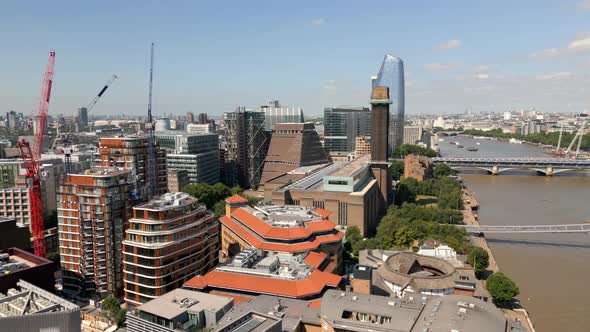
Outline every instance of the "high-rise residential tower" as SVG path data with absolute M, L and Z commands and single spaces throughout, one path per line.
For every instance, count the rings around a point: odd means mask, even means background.
M 391 103 L 389 128 L 388 147 L 391 155 L 394 150 L 403 143 L 404 131 L 405 93 L 404 76 L 404 68 L 402 60 L 390 54 L 386 54 L 382 63 L 376 79 L 372 79 L 372 88 L 379 87 L 385 87 L 389 88 L 389 96 Z
M 224 137 L 225 141 L 224 143 L 227 150 L 226 159 L 227 165 L 226 172 L 231 174 L 224 180 L 230 185 L 238 184 L 244 188 L 256 188 L 259 184 L 262 173 L 264 160 L 269 146 L 269 136 L 265 130 L 265 113 L 260 111 L 246 110 L 245 107 L 238 107 L 237 111 L 224 113 L 223 118 L 226 130 Z

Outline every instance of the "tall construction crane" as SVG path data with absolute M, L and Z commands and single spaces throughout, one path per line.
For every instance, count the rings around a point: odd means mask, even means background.
M 567 149 L 566 149 L 564 153 L 566 157 L 571 158 L 576 158 L 578 157 L 581 146 L 582 140 L 584 136 L 585 127 L 587 122 L 587 120 L 583 120 L 583 121 L 579 129 L 575 135 Z M 576 141 L 577 141 L 577 148 L 574 156 L 571 155 L 571 152 L 572 148 Z
M 152 97 L 153 75 L 154 53 L 154 42 L 151 45 L 150 67 L 149 84 L 148 116 L 146 124 L 147 137 L 148 149 L 148 171 L 149 181 L 150 197 L 155 197 L 157 194 L 157 159 L 155 153 L 155 141 L 154 132 L 155 122 L 152 116 Z
M 32 148 L 28 142 L 24 140 L 17 142 L 26 172 L 27 181 L 29 188 L 29 196 L 31 212 L 31 222 L 33 237 L 35 255 L 45 257 L 46 251 L 44 233 L 44 228 L 43 205 L 41 187 L 40 164 L 41 155 L 46 127 L 47 117 L 54 73 L 55 52 L 51 50 L 42 83 L 41 92 L 38 110 L 33 109 L 32 116 L 33 126 L 37 125 Z

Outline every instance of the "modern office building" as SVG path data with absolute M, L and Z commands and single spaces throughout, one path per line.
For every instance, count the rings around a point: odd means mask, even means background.
M 199 113 L 198 116 L 198 123 L 201 124 L 207 124 L 209 123 L 208 114 L 206 113 Z
M 292 108 L 280 106 L 279 100 L 269 100 L 268 105 L 264 105 L 260 107 L 260 111 L 263 111 L 265 114 L 265 130 L 269 132 L 273 130 L 275 124 L 282 123 L 304 123 L 304 115 L 301 107 L 292 107 Z
M 185 332 L 208 331 L 212 330 L 219 322 L 222 318 L 233 306 L 233 302 L 231 298 L 185 289 L 175 289 L 140 306 L 132 310 L 127 313 L 127 331 L 132 332 Z
M 403 144 L 417 145 L 420 142 L 422 142 L 423 130 L 424 129 L 420 126 L 405 126 L 404 129 L 404 133 Z
M 131 213 L 130 189 L 133 185 L 131 179 L 131 171 L 127 169 L 105 168 L 94 168 L 81 174 L 69 174 L 58 193 L 58 229 L 60 245 L 60 257 L 63 276 L 63 291 L 72 295 L 84 298 L 105 298 L 109 293 L 119 297 L 123 292 L 123 263 L 122 244 L 124 235 Z
M 77 115 L 76 120 L 78 125 L 82 128 L 88 126 L 88 111 L 86 107 L 79 107 L 77 111 Z
M 0 189 L 14 187 L 17 183 L 17 179 L 22 163 L 22 158 L 12 158 L 10 159 L 0 159 Z
M 131 182 L 131 191 L 133 196 L 133 200 L 138 202 L 147 201 L 150 197 L 149 184 L 148 151 L 147 138 L 144 136 L 128 135 L 130 136 L 108 137 L 101 137 L 99 145 L 99 150 L 100 156 L 99 165 L 103 167 L 122 167 L 130 170 L 132 175 Z M 166 151 L 157 145 L 155 149 L 157 166 L 157 191 L 158 195 L 165 194 L 167 190 Z
M 404 72 L 403 60 L 387 53 L 384 58 L 376 78 L 372 80 L 372 89 L 379 86 L 389 88 L 389 97 L 392 103 L 390 114 L 388 143 L 390 154 L 403 142 L 404 134 L 405 93 Z
M 323 165 L 304 167 L 291 171 L 266 183 L 265 188 L 265 198 L 271 200 L 273 205 L 295 205 L 319 208 L 330 212 L 328 219 L 338 225 L 343 227 L 355 225 L 360 229 L 362 234 L 368 236 L 375 233 L 380 215 L 378 208 L 381 196 L 378 182 L 373 176 L 370 155 L 366 155 L 352 161 Z
M 336 108 L 324 108 L 324 143 L 325 147 L 330 153 L 335 152 L 355 152 L 355 140 L 357 136 L 370 136 L 371 132 L 371 114 L 369 109 L 364 107 L 340 107 Z
M 269 144 L 269 136 L 265 129 L 265 113 L 260 111 L 255 111 L 247 110 L 243 107 L 239 107 L 233 112 L 228 112 L 224 113 L 223 118 L 226 130 L 224 137 L 227 151 L 226 158 L 226 174 L 229 173 L 226 177 L 229 182 L 228 185 L 233 185 L 238 184 L 244 188 L 257 188 L 261 178 L 264 162 Z
M 322 209 L 297 206 L 283 206 L 265 205 L 253 208 L 249 206 L 247 200 L 237 195 L 226 199 L 226 215 L 220 218 L 221 226 L 221 251 L 224 258 L 231 257 L 248 248 L 255 248 L 261 250 L 294 253 L 304 253 L 308 251 L 322 252 L 328 256 L 333 264 L 332 270 L 338 269 L 342 261 L 342 241 L 344 233 L 336 229 L 336 225 L 327 219 L 329 213 Z
M 173 171 L 186 170 L 188 173 L 189 183 L 203 183 L 214 184 L 220 181 L 220 172 L 218 167 L 219 159 L 219 135 L 211 133 L 196 134 L 164 132 L 156 134 L 156 139 L 160 146 L 169 151 L 166 157 L 167 169 Z
M 190 183 L 187 170 L 172 170 L 168 167 L 168 192 L 174 193 L 177 192 L 181 192 L 184 187 Z
M 283 175 L 292 170 L 304 166 L 308 166 L 328 163 L 328 157 L 322 145 L 313 123 L 280 123 L 274 125 L 261 179 L 260 184 L 264 185 L 267 181 L 279 176 Z
M 60 331 L 77 332 L 81 331 L 81 323 L 80 308 L 76 305 L 61 298 L 43 289 L 21 279 L 17 284 L 18 288 L 11 288 L 4 294 L 0 294 L 0 332 L 7 332 L 20 331 L 18 332 Z
M 235 256 L 232 261 L 219 266 L 205 275 L 195 277 L 184 284 L 183 288 L 203 291 L 213 294 L 231 297 L 235 300 L 247 300 L 261 294 L 272 295 L 289 298 L 310 300 L 320 298 L 327 289 L 339 287 L 343 278 L 329 270 L 330 266 L 328 257 L 324 253 L 311 252 L 304 254 L 296 254 L 268 251 L 262 251 L 250 248 Z
M 129 227 L 125 232 L 125 239 L 123 243 L 123 266 L 125 290 L 125 302 L 131 306 L 138 306 L 179 287 L 195 275 L 203 275 L 215 267 L 218 261 L 219 225 L 213 214 L 195 198 L 185 193 L 168 193 L 133 208 L 133 217 L 129 221 Z

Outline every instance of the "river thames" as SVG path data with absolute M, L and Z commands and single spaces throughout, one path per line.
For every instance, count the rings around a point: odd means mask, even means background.
M 500 269 L 515 281 L 520 289 L 519 299 L 531 316 L 536 330 L 540 332 L 565 331 L 590 331 L 590 288 L 588 284 L 590 273 L 590 234 L 522 234 L 518 235 L 488 235 L 486 238 Z M 533 172 L 509 172 L 494 176 L 478 171 L 467 171 L 459 173 L 467 186 L 474 191 L 480 205 L 479 222 L 483 225 L 576 224 L 590 221 L 590 176 L 583 174 L 572 175 L 560 174 L 550 177 L 540 176 Z M 460 137 L 446 137 L 444 142 L 439 142 L 442 156 L 455 157 L 534 157 L 549 158 L 541 149 L 530 145 Z M 458 141 L 464 149 L 448 143 L 453 140 Z M 480 148 L 475 152 L 467 151 L 468 146 Z

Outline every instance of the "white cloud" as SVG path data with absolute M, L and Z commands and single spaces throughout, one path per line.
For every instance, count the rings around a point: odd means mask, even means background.
M 493 69 L 491 66 L 483 65 L 479 65 L 474 67 L 473 66 L 473 71 L 477 73 L 482 73 L 490 71 Z
M 316 18 L 311 21 L 312 24 L 317 26 L 322 25 L 324 25 L 326 22 L 327 21 L 323 18 Z
M 453 39 L 439 45 L 439 48 L 442 49 L 452 49 L 461 47 L 463 44 L 463 42 L 461 40 Z
M 490 77 L 489 76 L 488 74 L 480 74 L 476 75 L 476 78 L 480 80 L 486 80 Z
M 323 87 L 324 90 L 332 91 L 336 90 L 336 81 L 334 80 L 327 80 Z
M 530 54 L 529 55 L 530 58 L 537 59 L 548 58 L 557 56 L 561 54 L 561 51 L 555 48 L 548 48 L 550 49 L 545 49 L 540 51 L 534 52 Z
M 424 68 L 428 70 L 443 70 L 451 68 L 454 65 L 447 63 L 430 63 L 424 65 Z
M 555 73 L 543 75 L 540 75 L 536 76 L 536 79 L 539 80 L 547 80 L 562 79 L 571 77 L 574 75 L 570 72 L 559 72 Z
M 585 10 L 590 10 L 590 0 L 583 0 L 578 3 L 578 7 Z
M 568 50 L 573 51 L 571 52 L 584 51 L 589 51 L 590 49 L 590 36 L 586 35 L 587 36 L 582 36 L 577 38 L 571 42 L 568 46 Z

